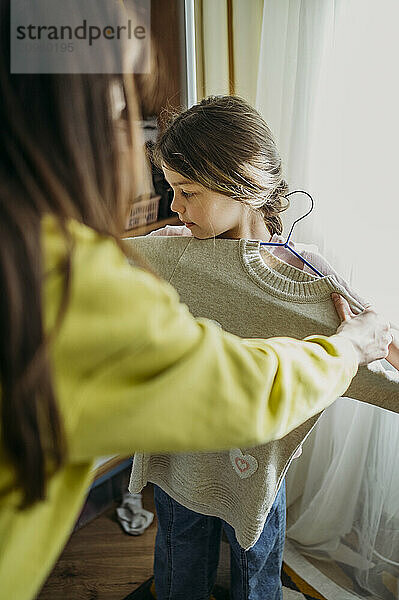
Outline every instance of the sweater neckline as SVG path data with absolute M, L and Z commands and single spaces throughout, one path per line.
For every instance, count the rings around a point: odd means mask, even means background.
M 326 276 L 320 277 L 313 275 L 286 263 L 277 257 L 262 245 L 262 250 L 265 254 L 265 259 L 262 259 L 260 241 L 254 240 L 239 239 L 239 245 L 240 257 L 242 266 L 256 284 L 270 293 L 282 299 L 304 303 L 330 298 L 332 292 L 342 292 L 341 286 L 336 282 L 332 276 Z

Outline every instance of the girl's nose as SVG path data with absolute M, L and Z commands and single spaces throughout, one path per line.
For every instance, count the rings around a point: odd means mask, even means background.
M 176 194 L 174 194 L 173 199 L 171 205 L 171 210 L 174 212 L 181 214 L 183 214 L 185 210 L 185 208 L 182 202 L 176 200 Z

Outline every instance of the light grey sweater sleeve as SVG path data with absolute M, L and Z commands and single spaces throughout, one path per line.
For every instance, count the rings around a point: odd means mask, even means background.
M 355 399 L 398 413 L 399 411 L 399 371 L 390 366 L 386 361 L 376 361 L 366 366 L 360 367 L 357 374 L 353 380 L 347 391 L 344 395 L 353 399 Z

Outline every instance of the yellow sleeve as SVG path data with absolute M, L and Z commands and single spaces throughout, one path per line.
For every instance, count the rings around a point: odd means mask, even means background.
M 171 286 L 141 269 L 132 267 L 112 240 L 95 236 L 80 236 L 73 254 L 71 291 L 67 311 L 51 349 L 57 394 L 64 420 L 71 461 L 84 461 L 97 456 L 117 453 L 127 455 L 138 450 L 152 452 L 225 449 L 236 446 L 251 446 L 284 436 L 298 425 L 325 408 L 346 390 L 357 369 L 355 353 L 350 343 L 340 337 L 314 337 L 302 342 L 282 337 L 266 340 L 243 340 L 225 332 L 212 322 L 194 318 Z M 60 286 L 53 282 L 46 286 L 46 302 L 48 312 L 59 302 Z

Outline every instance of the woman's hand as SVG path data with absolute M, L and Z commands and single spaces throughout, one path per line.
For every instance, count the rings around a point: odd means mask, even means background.
M 351 341 L 358 356 L 359 365 L 364 365 L 378 359 L 387 358 L 389 354 L 389 347 L 392 343 L 393 339 L 389 322 L 379 316 L 371 306 L 366 307 L 364 311 L 358 315 L 353 314 L 347 301 L 340 294 L 332 294 L 332 298 L 338 315 L 342 321 L 337 330 L 337 334 L 345 337 Z

